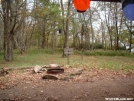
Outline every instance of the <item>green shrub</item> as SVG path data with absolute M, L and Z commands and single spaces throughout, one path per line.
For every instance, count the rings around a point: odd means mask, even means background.
M 74 54 L 81 54 L 82 52 L 78 50 L 74 50 Z
M 37 48 L 33 48 L 35 49 L 31 48 L 27 50 L 26 53 L 27 54 L 37 54 L 41 52 L 42 52 L 42 50 Z
M 3 59 L 4 53 L 5 52 L 0 52 L 0 59 Z
M 104 48 L 103 44 L 96 44 L 95 47 L 97 49 L 104 49 Z
M 32 49 L 33 48 L 29 49 L 26 51 L 26 54 L 50 54 L 51 53 L 51 49 L 42 49 L 36 48 Z
M 53 53 L 52 52 L 52 50 L 50 49 L 44 49 L 44 53 L 49 54 Z
M 63 52 L 63 48 L 57 48 L 56 47 L 55 52 Z
M 85 50 L 84 55 L 86 55 L 88 56 L 93 54 L 91 52 L 93 51 L 86 51 Z
M 121 46 L 117 49 L 122 50 L 126 50 L 126 48 L 125 47 L 121 47 Z

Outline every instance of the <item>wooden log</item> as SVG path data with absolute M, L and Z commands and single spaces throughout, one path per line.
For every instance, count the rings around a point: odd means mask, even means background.
M 51 69 L 47 69 L 47 73 L 51 74 L 55 74 L 64 73 L 64 69 L 60 68 L 49 68 Z
M 41 79 L 48 79 L 53 80 L 57 80 L 59 79 L 55 76 L 51 75 L 45 75 L 41 77 L 43 78 Z

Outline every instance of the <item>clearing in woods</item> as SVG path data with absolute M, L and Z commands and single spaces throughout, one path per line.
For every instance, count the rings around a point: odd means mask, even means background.
M 133 70 L 134 64 L 134 58 L 132 57 L 112 56 L 114 57 L 104 56 L 85 56 L 83 57 L 83 61 L 81 63 L 81 56 L 77 55 L 71 55 L 70 58 L 70 65 L 73 67 L 68 67 L 64 64 L 68 63 L 66 58 L 61 58 L 61 54 L 43 54 L 40 52 L 39 54 L 15 55 L 15 61 L 9 62 L 5 62 L 2 60 L 0 60 L 0 67 L 5 67 L 3 68 L 12 67 L 16 70 L 10 70 L 8 74 L 4 76 L 0 76 L 0 101 L 106 101 L 106 98 L 130 98 L 130 100 L 128 101 L 132 101 L 134 97 L 134 68 Z M 53 75 L 60 79 L 56 80 L 46 80 L 42 79 L 42 76 L 47 75 L 46 71 L 45 71 L 41 73 L 31 73 L 31 69 L 27 68 L 30 70 L 24 69 L 20 69 L 19 70 L 20 66 L 25 67 L 29 66 L 32 67 L 37 64 L 42 66 L 45 64 L 50 64 L 53 63 L 57 63 L 61 65 L 63 65 L 64 71 L 64 73 L 60 74 Z M 75 73 L 78 75 L 72 75 L 72 72 L 73 73 L 79 69 L 80 69 L 84 70 L 80 73 Z
M 5 76 L 1 76 L 0 79 L 0 101 L 106 101 L 106 98 L 130 98 L 130 100 L 128 101 L 133 101 L 134 95 L 134 70 L 130 70 L 126 72 L 127 71 L 121 70 L 118 71 L 114 70 L 101 69 L 93 68 L 87 71 L 84 67 L 80 69 L 83 70 L 81 74 L 71 75 L 71 74 L 75 72 L 79 68 L 68 68 L 64 66 L 63 69 L 64 68 L 65 72 L 61 74 L 57 74 L 53 75 L 60 79 L 58 80 L 46 80 L 42 79 L 42 75 L 46 75 L 45 71 L 41 73 L 31 73 L 31 70 L 25 70 L 27 69 L 21 70 L 14 70 Z

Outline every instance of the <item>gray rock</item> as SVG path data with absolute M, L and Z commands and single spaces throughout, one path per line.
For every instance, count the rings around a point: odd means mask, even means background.
M 42 69 L 42 67 L 38 65 L 37 64 L 34 68 L 34 72 L 37 73 L 39 73 Z
M 74 78 L 71 76 L 67 76 L 62 78 L 59 80 L 68 81 L 72 79 Z
M 72 72 L 74 73 L 69 74 L 69 76 L 72 76 L 81 75 L 83 71 L 83 69 L 79 69 L 79 70 Z
M 61 67 L 57 64 L 49 64 L 50 68 L 58 68 Z

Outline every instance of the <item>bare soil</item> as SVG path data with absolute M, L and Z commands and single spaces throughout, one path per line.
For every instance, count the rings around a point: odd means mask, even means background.
M 59 80 L 43 80 L 41 76 L 46 75 L 46 72 L 34 74 L 31 73 L 31 70 L 15 70 L 11 71 L 8 75 L 0 77 L 0 101 L 106 101 L 105 97 L 106 98 L 134 98 L 134 70 L 125 71 L 123 70 L 115 71 L 117 70 L 110 70 L 98 69 L 94 68 L 89 70 L 83 69 L 83 71 L 81 75 L 77 75 L 73 76 L 69 79 L 65 80 L 61 80 L 61 78 L 68 77 L 69 74 L 72 73 L 78 69 L 76 68 L 64 68 L 65 72 L 62 74 L 53 75 L 59 78 Z M 128 101 L 133 101 L 133 99 L 132 99 Z

